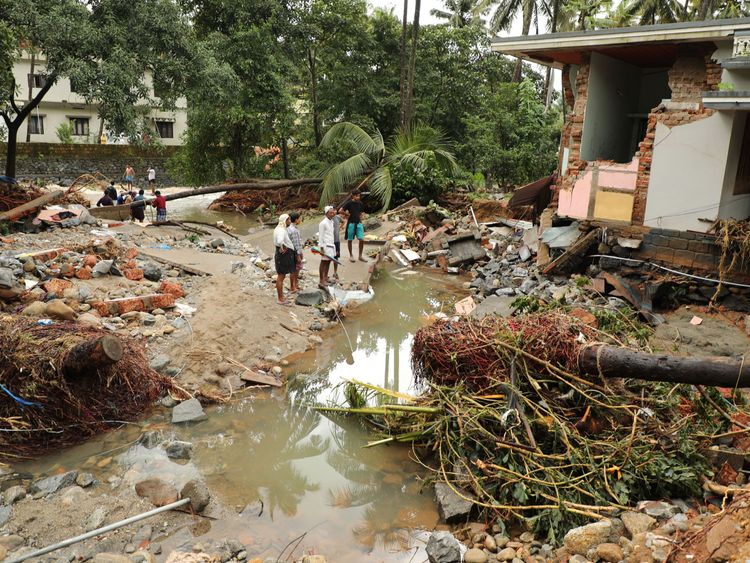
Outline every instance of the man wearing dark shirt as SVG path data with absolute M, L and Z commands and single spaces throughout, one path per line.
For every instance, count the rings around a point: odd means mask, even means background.
M 363 207 L 360 191 L 356 189 L 351 192 L 351 200 L 342 206 L 341 210 L 344 212 L 347 218 L 347 223 L 345 232 L 351 263 L 356 261 L 353 255 L 353 241 L 356 237 L 359 242 L 359 260 L 364 262 L 368 261 L 363 257 L 364 241 L 364 229 L 361 220 L 361 215 Z
M 110 196 L 108 192 L 109 191 L 105 189 L 103 197 L 101 197 L 98 201 L 96 205 L 97 207 L 104 206 L 113 206 L 114 202 Z

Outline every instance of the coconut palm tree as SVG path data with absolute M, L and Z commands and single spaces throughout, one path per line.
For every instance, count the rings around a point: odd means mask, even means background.
M 702 20 L 714 18 L 718 19 L 731 18 L 746 17 L 750 14 L 750 10 L 747 6 L 747 3 L 742 0 L 698 0 L 693 14 L 691 19 L 695 19 Z
M 341 122 L 332 126 L 322 140 L 321 147 L 343 146 L 353 153 L 347 159 L 329 168 L 324 174 L 321 186 L 321 205 L 337 200 L 340 194 L 351 187 L 361 188 L 367 186 L 372 194 L 382 203 L 385 210 L 389 207 L 393 191 L 391 171 L 397 166 L 408 165 L 417 170 L 423 170 L 432 166 L 437 166 L 451 173 L 456 171 L 457 167 L 454 155 L 449 151 L 443 135 L 434 129 L 420 124 L 413 126 L 409 131 L 399 130 L 386 145 L 381 134 L 377 129 L 372 136 L 360 127 L 350 122 Z
M 483 25 L 484 21 L 477 12 L 477 6 L 480 0 L 445 0 L 445 10 L 433 9 L 429 12 L 432 16 L 445 21 L 449 25 L 456 27 L 464 27 L 473 24 Z
M 670 23 L 687 20 L 687 12 L 684 5 L 680 4 L 679 0 L 633 0 L 626 5 L 626 12 L 633 17 L 638 18 L 639 25 L 651 25 L 659 23 Z

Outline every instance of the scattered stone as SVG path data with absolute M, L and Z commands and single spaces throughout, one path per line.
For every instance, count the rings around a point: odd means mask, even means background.
M 323 330 L 324 326 L 323 325 L 320 321 L 315 320 L 308 326 L 309 330 L 318 332 Z
M 464 522 L 468 520 L 473 510 L 474 504 L 470 501 L 460 497 L 445 483 L 439 482 L 435 484 L 435 495 L 440 516 L 446 523 L 451 523 Z M 467 498 L 471 497 L 471 493 L 464 493 Z
M 125 555 L 112 553 L 97 553 L 93 559 L 93 563 L 132 563 L 131 559 Z
M 138 439 L 138 443 L 148 449 L 152 449 L 162 442 L 164 438 L 160 431 L 151 430 L 143 433 Z
M 564 545 L 570 553 L 575 554 L 586 555 L 588 550 L 600 544 L 608 541 L 612 527 L 610 521 L 605 520 L 570 529 L 564 537 Z
M 491 535 L 488 534 L 485 538 L 483 544 L 484 542 L 484 547 L 489 551 L 493 553 L 496 553 L 498 548 L 496 543 L 494 539 Z
M 171 362 L 171 360 L 169 356 L 165 354 L 158 355 L 150 361 L 150 367 L 159 373 L 163 372 Z
M 82 488 L 86 488 L 93 485 L 96 482 L 95 479 L 91 473 L 85 473 L 80 473 L 76 478 L 75 483 Z
M 193 446 L 192 443 L 184 441 L 170 441 L 165 446 L 166 455 L 171 459 L 187 460 L 191 458 Z
M 99 506 L 90 514 L 85 523 L 84 527 L 86 532 L 90 532 L 96 529 L 101 527 L 104 523 L 108 512 L 103 506 Z
M 467 551 L 464 555 L 464 563 L 487 563 L 488 557 L 486 553 L 480 549 L 472 548 Z
M 46 304 L 41 301 L 35 301 L 23 309 L 22 315 L 27 316 L 37 317 L 41 317 L 46 315 Z
M 630 537 L 633 538 L 638 534 L 648 531 L 656 522 L 656 520 L 650 516 L 646 514 L 634 512 L 625 512 L 620 517 Z
M 47 303 L 45 310 L 47 316 L 54 318 L 65 320 L 75 320 L 77 316 L 76 312 L 61 300 L 56 299 Z
M 13 510 L 12 506 L 0 506 L 0 527 L 6 524 L 12 515 Z
M 171 408 L 175 407 L 178 403 L 179 402 L 168 394 L 160 400 L 159 403 L 163 406 L 167 408 Z
M 596 557 L 609 563 L 617 563 L 625 558 L 622 549 L 619 545 L 612 543 L 602 543 L 596 549 Z
M 277 376 L 281 376 L 283 372 L 282 368 L 279 366 L 274 366 L 271 371 L 272 371 L 273 374 Z
M 461 563 L 461 549 L 458 541 L 450 532 L 438 531 L 431 534 L 426 546 L 426 551 L 430 563 Z
M 21 485 L 17 485 L 9 488 L 3 493 L 3 503 L 8 506 L 12 505 L 16 502 L 22 499 L 26 496 L 26 490 Z
M 295 302 L 297 305 L 308 306 L 314 306 L 322 304 L 325 300 L 325 296 L 322 290 L 318 289 L 313 289 L 311 290 L 305 290 L 300 292 L 296 297 Z
M 17 535 L 9 535 L 0 537 L 0 546 L 11 552 L 22 546 L 26 542 L 23 538 Z
M 198 422 L 208 419 L 198 399 L 194 398 L 180 403 L 173 408 L 172 415 L 172 423 Z
M 211 247 L 216 249 L 217 248 L 224 247 L 225 245 L 225 241 L 221 238 L 217 238 L 212 240 L 209 243 Z
M 516 556 L 516 550 L 510 547 L 506 547 L 497 553 L 496 557 L 498 561 L 512 561 Z
M 78 471 L 70 471 L 62 474 L 49 477 L 36 481 L 30 486 L 29 493 L 33 495 L 38 495 L 46 496 L 55 493 L 61 489 L 75 484 L 75 481 L 78 475 Z
M 147 262 L 142 268 L 145 279 L 156 282 L 161 280 L 163 274 L 162 270 L 159 266 L 152 262 Z
M 102 260 L 94 265 L 92 269 L 92 276 L 95 278 L 110 274 L 110 273 L 113 268 L 113 260 Z
M 638 504 L 637 509 L 654 518 L 661 519 L 667 519 L 675 515 L 680 512 L 680 509 L 676 506 L 670 503 L 662 501 L 643 501 Z
M 154 506 L 158 507 L 178 501 L 178 493 L 171 485 L 158 478 L 151 478 L 140 482 L 135 485 L 135 490 L 138 496 L 148 499 Z
M 180 492 L 181 498 L 190 498 L 191 502 L 191 506 L 195 512 L 200 513 L 206 508 L 210 500 L 210 493 L 206 485 L 202 482 L 195 480 L 191 480 L 186 483 Z
M 91 313 L 84 312 L 78 316 L 77 321 L 80 325 L 81 324 L 92 326 L 101 326 L 101 319 Z M 87 305 L 86 307 L 91 308 Z M 83 308 L 83 306 L 80 307 Z
M 130 554 L 135 553 L 136 549 L 136 546 L 131 543 L 129 543 L 125 545 L 124 549 L 125 553 Z

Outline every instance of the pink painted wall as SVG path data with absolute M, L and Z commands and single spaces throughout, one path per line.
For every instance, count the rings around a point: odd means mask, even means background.
M 610 164 L 604 165 L 599 167 L 598 186 L 600 187 L 613 188 L 631 191 L 635 191 L 638 168 L 638 158 L 634 158 L 630 163 L 624 164 Z
M 577 180 L 572 190 L 561 190 L 559 194 L 558 211 L 558 215 L 566 217 L 579 218 L 587 218 L 593 175 L 592 170 L 587 170 L 581 178 Z

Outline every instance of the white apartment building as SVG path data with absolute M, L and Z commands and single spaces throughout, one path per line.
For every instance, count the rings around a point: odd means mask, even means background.
M 47 93 L 37 108 L 34 109 L 19 131 L 17 142 L 22 143 L 27 142 L 27 136 L 30 143 L 60 143 L 57 132 L 59 125 L 70 124 L 72 128 L 73 142 L 100 144 L 102 132 L 107 138 L 107 144 L 127 144 L 127 139 L 114 135 L 108 130 L 105 123 L 103 128 L 98 115 L 98 103 L 87 104 L 83 96 L 75 92 L 70 79 L 64 76 L 56 82 Z M 186 102 L 185 98 L 179 98 L 176 111 L 164 111 L 152 110 L 148 115 L 154 130 L 164 145 L 182 145 L 182 135 L 187 127 Z M 29 78 L 31 74 L 31 55 L 25 51 L 14 65 L 13 72 L 17 86 L 17 101 L 24 104 L 29 98 Z M 34 62 L 32 97 L 44 86 L 44 61 L 37 58 Z M 150 77 L 147 73 L 146 80 L 150 83 Z

